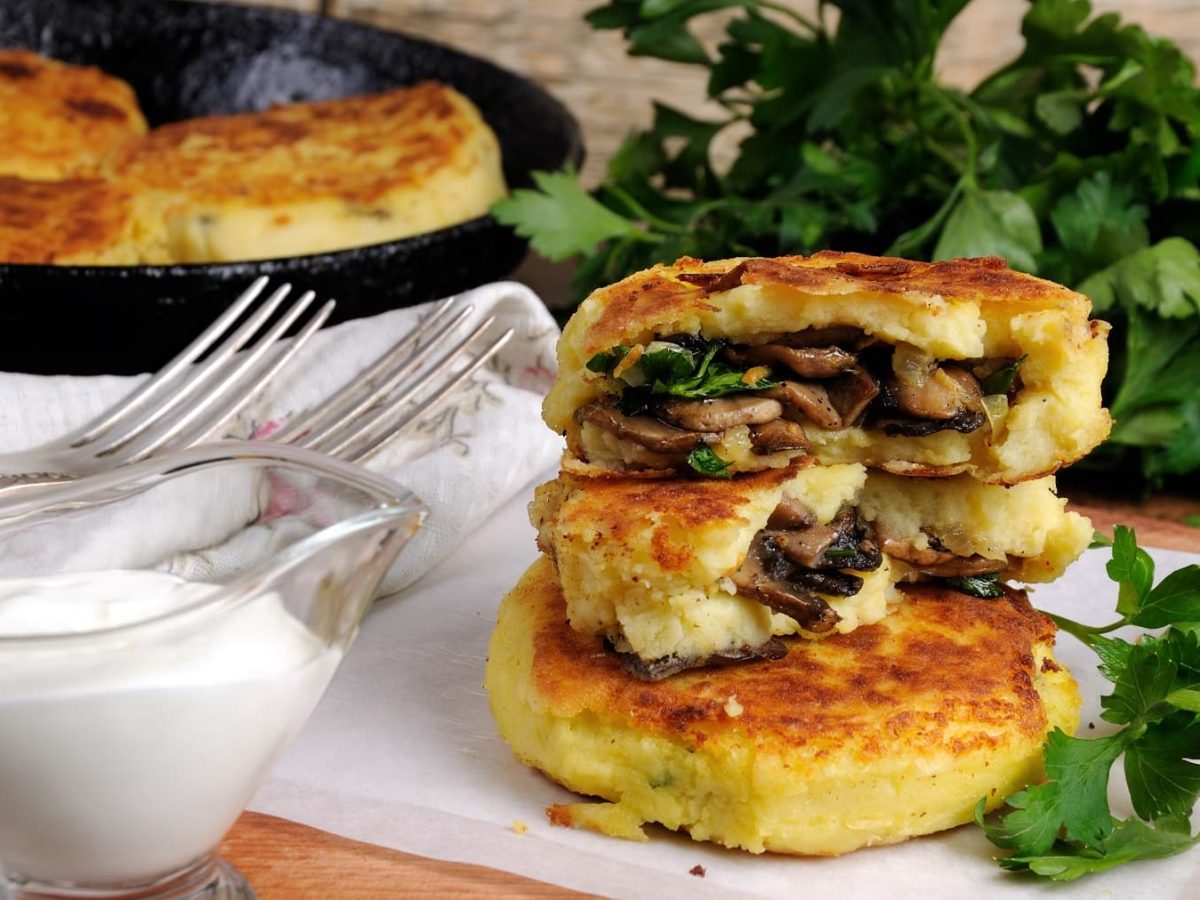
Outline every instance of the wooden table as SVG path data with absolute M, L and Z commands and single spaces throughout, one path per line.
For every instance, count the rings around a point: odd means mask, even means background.
M 360 898 L 481 895 L 507 897 L 584 896 L 565 889 L 481 866 L 444 862 L 349 840 L 279 818 L 248 812 L 239 819 L 222 846 L 222 854 L 245 875 L 263 900 Z M 1140 502 L 1101 500 L 1092 492 L 1074 491 L 1089 502 L 1071 505 L 1091 517 L 1097 529 L 1110 533 L 1115 522 L 1135 526 L 1140 544 L 1161 548 L 1200 552 L 1200 530 L 1182 523 L 1183 516 L 1200 513 L 1200 499 L 1173 497 Z

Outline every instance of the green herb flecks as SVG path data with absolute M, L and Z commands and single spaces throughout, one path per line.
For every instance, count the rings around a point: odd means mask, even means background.
M 980 381 L 981 392 L 985 395 L 1007 394 L 1012 388 L 1015 382 L 1018 372 L 1027 356 L 1023 356 L 1018 359 L 987 376 Z
M 1132 529 L 1116 526 L 1107 572 L 1118 585 L 1117 620 L 1105 626 L 1090 626 L 1052 615 L 1059 627 L 1087 644 L 1099 656 L 1099 670 L 1112 685 L 1112 692 L 1101 698 L 1102 718 L 1122 727 L 1111 735 L 1088 739 L 1071 737 L 1058 730 L 1050 734 L 1043 749 L 1047 781 L 1007 797 L 1008 811 L 986 821 L 982 799 L 976 809 L 976 820 L 995 844 L 1012 852 L 999 862 L 1006 869 L 1031 872 L 1056 880 L 1070 880 L 1136 860 L 1170 856 L 1194 846 L 1200 837 L 1191 833 L 1190 814 L 1200 794 L 1200 707 L 1200 565 L 1174 571 L 1154 586 L 1154 561 L 1138 546 Z M 1136 816 L 1120 820 L 1112 817 L 1107 796 L 1111 767 L 1121 759 Z M 1105 635 L 1125 625 L 1167 629 L 1160 634 L 1143 634 L 1135 643 Z
M 624 345 L 618 345 L 607 351 L 603 351 L 596 354 L 587 361 L 586 368 L 593 372 L 601 374 L 610 374 L 619 362 L 628 355 L 630 348 Z
M 690 452 L 687 458 L 688 465 L 699 474 L 711 477 L 726 478 L 730 477 L 728 470 L 730 463 L 722 459 L 717 453 L 707 446 L 700 446 Z
M 666 342 L 656 342 L 646 349 L 636 361 L 622 372 L 619 379 L 629 388 L 648 388 L 651 395 L 666 395 L 687 399 L 708 399 L 732 393 L 766 389 L 778 383 L 769 377 L 748 381 L 747 370 L 731 366 L 715 358 L 725 345 L 719 341 L 710 341 L 696 351 Z M 630 351 L 629 347 L 617 346 L 592 357 L 586 365 L 590 370 L 610 375 Z
M 985 599 L 994 599 L 1004 596 L 1004 592 L 999 583 L 999 576 L 995 573 L 980 575 L 971 575 L 944 579 L 947 584 L 957 590 L 975 597 Z

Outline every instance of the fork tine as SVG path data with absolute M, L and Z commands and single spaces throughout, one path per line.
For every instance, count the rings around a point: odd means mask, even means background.
M 368 394 L 371 401 L 389 388 L 379 387 L 372 390 L 382 373 L 423 337 L 438 322 L 446 316 L 458 300 L 458 296 L 452 296 L 437 306 L 426 319 L 383 354 L 369 367 L 345 385 L 331 397 L 300 415 L 294 416 L 284 428 L 272 435 L 272 441 L 283 443 L 293 442 L 303 435 L 312 440 L 317 432 L 327 430 L 330 424 L 347 418 L 364 408 L 356 403 L 355 398 L 364 393 Z M 437 332 L 430 340 L 428 346 L 433 348 L 474 311 L 472 305 L 459 310 L 452 321 Z M 414 358 L 419 364 L 429 351 L 418 354 L 414 349 Z M 395 376 L 394 372 L 381 380 L 384 385 L 390 384 Z M 355 412 L 346 412 L 353 405 Z M 406 360 L 406 365 L 414 360 Z
M 348 384 L 331 399 L 310 412 L 299 422 L 288 427 L 283 434 L 274 436 L 275 441 L 286 442 L 302 439 L 305 446 L 316 445 L 329 434 L 355 418 L 385 397 L 423 364 L 451 333 L 456 330 L 473 311 L 473 306 L 467 306 L 434 334 L 424 348 L 415 349 L 393 369 L 380 377 L 387 365 L 400 356 L 413 343 L 408 335 L 370 367 L 367 377 L 361 377 Z
M 395 440 L 408 426 L 417 422 L 459 388 L 461 384 L 492 358 L 513 336 L 513 329 L 507 329 L 475 358 L 468 366 L 458 372 L 418 406 L 399 418 L 389 421 L 389 414 L 395 412 L 401 404 L 391 404 L 376 418 L 378 435 L 372 439 L 368 434 L 367 444 L 352 452 L 347 453 L 342 457 L 351 462 L 360 462 L 379 452 Z
M 282 284 L 219 346 L 193 370 L 185 374 L 171 386 L 172 392 L 156 407 L 143 413 L 140 419 L 123 426 L 119 433 L 107 435 L 102 443 L 97 441 L 96 456 L 110 454 L 115 448 L 127 444 L 139 436 L 168 413 L 182 404 L 198 391 L 207 388 L 212 381 L 220 376 L 220 371 L 229 359 L 249 341 L 275 312 L 291 290 L 291 284 Z
M 388 400 L 388 409 L 394 409 L 396 405 L 409 401 L 422 390 L 435 382 L 494 322 L 494 316 L 488 316 L 467 336 L 396 396 Z M 303 444 L 331 455 L 340 456 L 352 445 L 357 442 L 372 429 L 386 411 L 380 409 L 373 414 L 345 422 L 344 427 L 335 430 L 318 440 L 314 439 Z M 462 379 L 455 376 L 456 384 Z
M 130 413 L 150 401 L 163 386 L 210 347 L 261 293 L 268 282 L 267 276 L 260 276 L 222 313 L 206 329 L 148 380 L 144 382 L 113 407 L 85 425 L 70 446 L 77 447 L 92 440 Z
M 168 422 L 152 439 L 131 447 L 127 461 L 145 458 L 169 442 L 186 445 L 215 428 L 251 400 L 261 385 L 291 358 L 296 340 L 303 344 L 326 320 L 335 305 L 329 300 L 309 321 L 288 349 L 273 360 L 264 358 L 268 351 L 276 347 L 281 337 L 313 301 L 315 294 L 310 291 L 302 295 L 271 329 L 258 340 L 253 347 L 224 371 L 216 385 L 203 398 Z M 232 402 L 222 405 L 218 403 L 228 395 L 232 395 Z

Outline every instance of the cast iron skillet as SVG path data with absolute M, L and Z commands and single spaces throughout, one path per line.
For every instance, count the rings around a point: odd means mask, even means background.
M 64 61 L 94 65 L 130 82 L 151 125 L 197 116 L 262 109 L 275 104 L 369 93 L 432 78 L 451 84 L 475 101 L 500 140 L 508 185 L 527 185 L 530 171 L 581 162 L 583 151 L 578 125 L 564 107 L 533 83 L 487 62 L 432 43 L 365 26 L 282 10 L 159 0 L 5 0 L 0 5 L 0 47 L 24 47 Z M 402 240 L 331 253 L 247 263 L 124 267 L 66 267 L 0 264 L 0 370 L 46 373 L 132 373 L 157 368 L 195 335 L 258 274 L 338 299 L 335 321 L 425 301 L 506 275 L 521 260 L 525 243 L 488 216 L 458 226 Z

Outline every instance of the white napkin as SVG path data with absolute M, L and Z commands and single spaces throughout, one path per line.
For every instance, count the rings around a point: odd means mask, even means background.
M 553 380 L 557 325 L 537 296 L 522 284 L 501 281 L 462 294 L 461 304 L 474 306 L 475 314 L 454 336 L 459 337 L 488 314 L 496 315 L 495 333 L 513 327 L 513 339 L 457 393 L 388 448 L 368 461 L 367 467 L 394 478 L 426 502 L 431 511 L 425 525 L 405 550 L 401 566 L 385 585 L 393 591 L 419 578 L 541 471 L 552 465 L 562 450 L 559 439 L 540 422 L 540 399 Z M 328 397 L 374 361 L 432 311 L 433 303 L 340 324 L 318 333 L 229 430 L 232 437 L 268 437 L 288 416 Z M 113 404 L 145 377 L 85 377 L 0 374 L 0 452 L 29 448 L 77 427 Z M 192 560 L 196 567 L 227 565 L 227 560 Z

